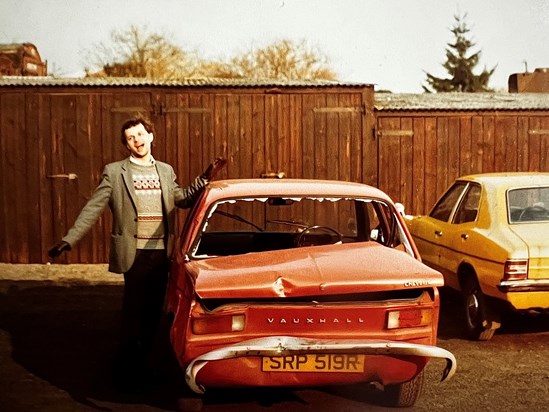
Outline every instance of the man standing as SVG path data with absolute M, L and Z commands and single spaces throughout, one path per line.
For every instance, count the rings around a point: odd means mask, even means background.
M 100 183 L 65 236 L 49 250 L 50 257 L 57 257 L 64 251 L 71 249 L 95 224 L 108 204 L 113 217 L 111 235 L 109 263 L 109 271 L 124 274 L 124 293 L 122 309 L 121 342 L 115 368 L 116 383 L 129 389 L 142 385 L 146 379 L 147 363 L 157 328 L 161 317 L 169 267 L 169 256 L 174 244 L 175 207 L 187 208 L 192 206 L 202 189 L 227 162 L 223 159 L 217 159 L 185 189 L 177 185 L 175 172 L 171 166 L 154 159 L 151 152 L 151 145 L 154 138 L 153 126 L 147 119 L 139 117 L 126 121 L 121 128 L 121 141 L 131 154 L 127 159 L 105 165 Z

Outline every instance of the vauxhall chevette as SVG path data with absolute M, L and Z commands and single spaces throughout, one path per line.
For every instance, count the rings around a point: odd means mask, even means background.
M 208 185 L 189 213 L 174 254 L 167 296 L 167 310 L 171 318 L 171 343 L 180 366 L 185 372 L 186 385 L 198 395 L 217 387 L 305 387 L 364 383 L 380 385 L 389 405 L 412 406 L 422 389 L 424 368 L 432 357 L 446 359 L 442 380 L 450 378 L 456 370 L 456 361 L 452 353 L 436 345 L 439 314 L 439 287 L 443 286 L 443 275 L 423 264 L 402 217 L 389 197 L 380 190 L 364 184 L 336 181 L 292 179 L 218 180 Z

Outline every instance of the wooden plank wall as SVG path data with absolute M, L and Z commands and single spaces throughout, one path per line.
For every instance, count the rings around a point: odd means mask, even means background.
M 395 200 L 404 203 L 408 212 L 416 214 L 426 213 L 455 178 L 468 173 L 499 171 L 549 171 L 549 111 L 520 112 L 374 112 L 372 89 L 313 89 L 293 90 L 219 89 L 184 91 L 157 89 L 30 89 L 2 90 L 0 96 L 0 262 L 37 263 L 47 261 L 47 250 L 72 224 L 98 182 L 105 163 L 123 158 L 128 154 L 119 141 L 119 127 L 125 119 L 136 112 L 149 114 L 157 127 L 153 149 L 155 157 L 173 164 L 181 184 L 187 184 L 217 156 L 225 156 L 230 162 L 219 178 L 257 177 L 266 172 L 285 172 L 288 177 L 323 178 L 356 181 L 377 185 Z M 93 263 L 107 261 L 111 214 L 106 212 L 76 249 L 61 260 L 70 263 Z M 77 180 L 50 176 L 76 174 Z M 182 212 L 179 221 L 186 215 Z
M 405 204 L 407 214 L 427 214 L 437 200 L 457 177 L 474 173 L 516 171 L 536 171 L 549 172 L 549 112 L 501 112 L 488 111 L 484 112 L 446 112 L 427 113 L 379 112 L 376 118 L 376 135 L 378 140 L 379 172 L 379 187 L 390 195 L 393 200 Z
M 265 172 L 285 172 L 288 177 L 327 178 L 376 183 L 375 168 L 375 149 L 372 145 L 373 88 L 323 88 L 272 90 L 247 88 L 231 90 L 221 89 L 182 90 L 150 88 L 95 88 L 91 89 L 31 88 L 0 91 L 0 143 L 3 149 L 0 153 L 0 261 L 12 263 L 43 263 L 47 261 L 47 249 L 68 230 L 100 180 L 103 164 L 127 157 L 127 152 L 119 140 L 119 127 L 128 117 L 138 112 L 148 114 L 156 126 L 153 156 L 172 164 L 182 185 L 187 184 L 217 156 L 226 157 L 229 161 L 219 178 L 237 178 L 258 177 Z M 110 213 L 106 212 L 88 234 L 71 253 L 65 254 L 56 262 L 67 263 L 98 263 L 107 261 L 111 222 Z M 179 223 L 180 230 L 185 213 L 181 212 Z M 77 175 L 77 179 L 68 179 L 69 174 Z

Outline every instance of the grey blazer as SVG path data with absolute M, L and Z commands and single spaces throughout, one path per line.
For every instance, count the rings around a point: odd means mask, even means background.
M 131 173 L 129 166 L 130 160 L 128 159 L 108 164 L 104 168 L 101 181 L 90 199 L 82 209 L 74 224 L 63 239 L 72 246 L 80 240 L 91 228 L 97 221 L 108 203 L 112 214 L 112 222 L 109 263 L 109 271 L 116 273 L 123 273 L 128 271 L 134 262 L 136 251 L 137 217 L 136 196 Z M 174 244 L 175 206 L 184 208 L 191 207 L 208 180 L 199 175 L 188 188 L 182 188 L 177 184 L 175 172 L 171 166 L 157 160 L 155 164 L 160 180 L 166 235 L 166 253 L 170 255 Z

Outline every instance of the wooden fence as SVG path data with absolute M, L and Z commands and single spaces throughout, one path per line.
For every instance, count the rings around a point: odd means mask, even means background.
M 512 171 L 538 171 L 549 172 L 549 111 L 488 111 L 426 112 L 376 112 L 376 132 L 378 139 L 378 154 L 379 158 L 378 185 L 395 200 L 404 204 L 407 212 L 413 214 L 426 214 L 457 176 L 477 173 Z
M 87 85 L 59 82 L 54 85 L 5 83 L 0 80 L 0 263 L 42 263 L 47 261 L 47 249 L 67 231 L 97 184 L 104 164 L 128 156 L 119 139 L 119 127 L 127 118 L 138 112 L 148 115 L 156 125 L 153 155 L 173 165 L 181 185 L 187 184 L 217 156 L 228 158 L 228 164 L 219 178 L 259 177 L 265 173 L 284 172 L 288 177 L 335 179 L 368 183 L 379 187 L 414 214 L 425 214 L 456 177 L 471 173 L 499 171 L 549 171 L 549 96 L 485 95 L 480 105 L 471 105 L 475 94 L 452 96 L 421 96 L 422 105 L 416 105 L 419 95 L 402 98 L 397 95 L 375 96 L 371 85 L 280 85 L 215 87 L 211 85 L 178 87 L 157 85 Z M 95 263 L 107 261 L 111 214 L 107 212 L 73 251 L 57 261 L 67 263 Z M 180 211 L 179 228 L 186 214 Z M 437 99 L 425 105 L 425 99 Z
M 228 158 L 228 164 L 219 178 L 259 177 L 264 173 L 283 172 L 289 177 L 322 178 L 377 183 L 376 147 L 372 138 L 373 120 L 373 87 L 368 85 L 313 87 L 102 87 L 46 86 L 0 87 L 0 187 L 0 262 L 33 263 L 47 262 L 47 249 L 66 233 L 97 184 L 104 164 L 128 156 L 119 139 L 119 128 L 126 119 L 138 112 L 147 114 L 155 124 L 154 156 L 173 165 L 181 185 L 187 184 L 217 156 Z M 71 253 L 65 254 L 56 261 L 70 263 L 107 262 L 110 227 L 110 213 L 106 212 L 90 232 Z M 183 211 L 179 220 L 179 228 L 184 217 Z

